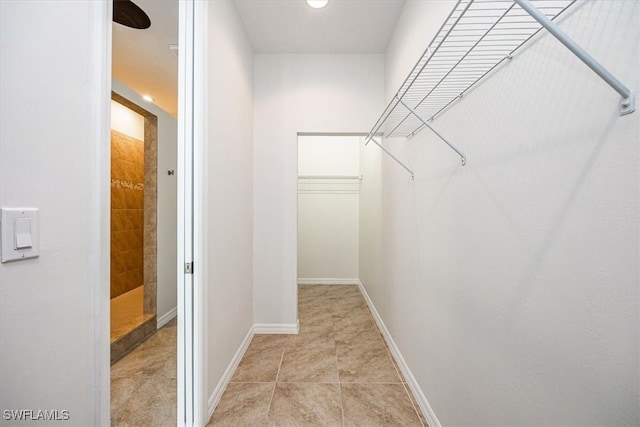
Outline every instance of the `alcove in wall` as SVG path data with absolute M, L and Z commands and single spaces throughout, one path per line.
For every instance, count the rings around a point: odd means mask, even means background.
M 112 364 L 128 353 L 156 330 L 157 302 L 157 117 L 144 109 L 116 93 L 112 93 L 111 168 L 111 355 Z
M 361 177 L 360 172 L 360 147 L 364 137 L 351 135 L 298 135 L 298 284 L 357 284 L 359 275 L 359 197 Z

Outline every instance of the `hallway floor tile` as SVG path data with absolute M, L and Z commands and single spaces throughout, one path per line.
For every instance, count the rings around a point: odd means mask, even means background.
M 396 366 L 357 286 L 351 285 L 300 285 L 299 290 L 299 309 L 300 333 L 296 335 L 255 335 L 210 420 L 208 426 L 427 426 L 408 388 Z
M 120 427 L 161 426 L 175 426 L 177 417 L 177 365 L 176 320 L 174 319 L 159 330 L 147 340 L 111 367 L 111 425 Z

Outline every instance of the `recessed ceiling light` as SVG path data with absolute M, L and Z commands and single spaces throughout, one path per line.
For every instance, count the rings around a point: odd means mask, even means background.
M 328 3 L 328 0 L 306 0 L 307 3 L 310 7 L 318 9 L 321 8 L 325 7 Z
M 148 95 L 144 95 L 142 96 L 143 100 L 144 100 L 151 103 L 154 101 L 152 97 Z

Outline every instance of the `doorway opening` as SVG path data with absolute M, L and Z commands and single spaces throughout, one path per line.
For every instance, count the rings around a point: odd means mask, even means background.
M 112 91 L 111 150 L 111 291 L 111 330 L 110 339 L 112 364 L 118 361 L 155 332 L 157 323 L 157 283 L 156 279 L 157 249 L 157 116 Z
M 358 135 L 298 135 L 298 284 L 306 285 L 327 284 L 357 284 L 359 275 L 359 198 L 361 178 L 360 167 L 360 153 L 363 137 Z
M 116 296 L 111 306 L 111 330 L 110 409 L 111 425 L 175 425 L 178 418 L 178 346 L 177 341 L 178 283 L 178 177 L 181 171 L 178 160 L 178 52 L 179 2 L 175 0 L 160 2 L 143 0 L 135 2 L 150 18 L 152 25 L 146 29 L 130 28 L 117 23 L 112 23 L 112 100 L 117 108 L 128 109 L 130 114 L 137 115 L 137 137 L 112 130 L 111 223 L 111 268 L 112 296 Z M 123 314 L 134 314 L 129 319 Z

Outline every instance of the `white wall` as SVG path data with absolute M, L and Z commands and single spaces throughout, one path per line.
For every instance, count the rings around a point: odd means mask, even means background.
M 176 310 L 177 302 L 177 181 L 176 175 L 168 175 L 167 170 L 177 170 L 177 119 L 154 104 L 144 101 L 141 95 L 135 92 L 114 78 L 112 84 L 112 90 L 144 109 L 157 116 L 157 239 L 157 319 L 165 318 Z
M 384 156 L 382 164 L 382 271 L 361 271 L 367 289 L 442 425 L 638 425 L 639 247 L 639 111 L 621 118 L 617 113 L 618 95 L 548 34 L 520 54 L 432 123 L 465 152 L 469 163 L 462 168 L 455 153 L 426 131 L 409 141 L 387 141 L 388 146 L 413 167 L 417 180 Z M 640 87 L 638 67 L 639 3 L 632 1 L 596 1 L 578 5 L 561 27 L 637 93 Z M 440 2 L 407 2 L 387 55 L 387 96 L 393 94 L 431 36 L 425 23 Z
M 383 106 L 383 55 L 276 55 L 260 54 L 255 56 L 254 135 L 254 276 L 254 319 L 256 323 L 272 323 L 295 324 L 297 320 L 297 259 L 296 248 L 297 236 L 296 217 L 297 133 L 335 133 L 367 132 Z
M 355 176 L 359 175 L 360 171 L 359 161 L 360 157 L 360 147 L 363 138 L 358 136 L 350 135 L 300 135 L 298 138 L 298 175 L 307 176 L 325 176 L 329 175 L 336 176 Z
M 253 54 L 232 1 L 217 1 L 208 3 L 207 85 L 208 89 L 207 126 L 205 137 L 205 159 L 204 232 L 204 280 L 206 304 L 207 374 L 208 392 L 206 398 L 211 396 L 240 345 L 252 326 L 253 310 L 252 300 L 253 216 L 252 128 L 253 116 Z
M 132 137 L 144 142 L 144 117 L 140 114 L 117 102 L 118 101 L 111 100 L 111 129 Z
M 384 285 L 384 277 L 383 268 L 385 263 L 382 258 L 382 223 L 381 162 L 382 150 L 370 142 L 366 147 L 363 143 L 360 148 L 360 169 L 362 177 L 359 200 L 359 278 L 368 290 L 382 289 Z
M 108 137 L 109 67 L 108 56 L 110 21 L 106 4 L 91 1 L 61 2 L 48 1 L 38 2 L 1 1 L 0 6 L 0 196 L 1 207 L 37 207 L 40 211 L 40 258 L 0 264 L 0 408 L 3 412 L 0 423 L 4 425 L 32 425 L 33 421 L 20 422 L 5 419 L 4 410 L 69 410 L 70 425 L 95 425 L 108 422 L 108 308 L 109 292 L 108 269 L 108 240 Z
M 298 140 L 298 189 L 298 283 L 316 284 L 327 283 L 357 283 L 359 275 L 359 194 L 360 180 L 356 178 L 343 178 L 360 176 L 360 147 L 363 143 L 363 137 L 355 136 L 335 136 L 300 135 Z

